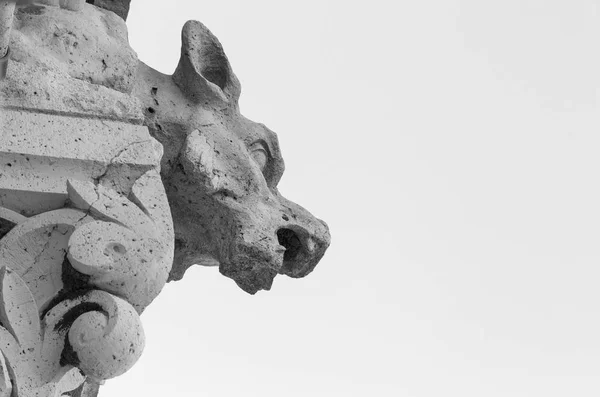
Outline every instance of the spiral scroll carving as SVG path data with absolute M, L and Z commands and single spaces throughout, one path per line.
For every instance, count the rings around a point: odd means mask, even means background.
M 131 304 L 122 299 L 103 291 L 94 290 L 76 299 L 63 301 L 45 316 L 46 325 L 48 332 L 46 340 L 64 344 L 61 360 L 64 364 L 69 364 L 77 367 L 86 375 L 100 381 L 112 378 L 122 374 L 132 367 L 140 356 L 144 346 L 144 335 L 139 316 Z
M 61 396 L 81 387 L 86 380 L 95 384 L 122 374 L 133 366 L 143 351 L 145 338 L 139 315 L 158 294 L 166 282 L 173 256 L 173 229 L 166 199 L 159 174 L 152 169 L 135 181 L 128 198 L 102 185 L 78 180 L 67 180 L 68 207 L 46 212 L 28 218 L 5 208 L 0 208 L 0 218 L 8 229 L 0 241 L 0 368 L 0 396 Z

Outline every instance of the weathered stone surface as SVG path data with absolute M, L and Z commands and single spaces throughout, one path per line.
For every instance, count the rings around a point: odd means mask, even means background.
M 237 102 L 240 94 L 240 84 L 233 72 L 221 45 L 201 22 L 190 21 L 183 27 L 181 59 L 173 77 L 169 78 L 142 64 L 134 93 L 147 107 L 146 122 L 152 135 L 163 144 L 165 151 L 162 162 L 162 173 L 174 220 L 176 240 L 176 255 L 170 278 L 176 280 L 181 278 L 188 267 L 194 264 L 219 265 L 221 273 L 233 279 L 241 288 L 250 293 L 270 288 L 274 277 L 279 273 L 294 277 L 302 277 L 311 272 L 328 247 L 330 239 L 327 226 L 301 207 L 281 196 L 276 188 L 284 168 L 276 134 L 263 125 L 249 120 L 240 115 Z
M 113 12 L 125 20 L 126 20 L 129 12 L 130 4 L 131 0 L 87 0 L 87 2 L 94 5 L 105 9 Z
M 41 70 L 61 71 L 74 78 L 100 85 L 128 94 L 132 89 L 138 62 L 137 56 L 128 44 L 126 27 L 123 20 L 113 13 L 85 3 L 81 12 L 69 12 L 60 8 L 35 5 L 17 8 L 11 43 L 12 59 L 34 66 Z
M 2 125 L 0 148 L 0 205 L 28 216 L 63 207 L 67 198 L 67 178 L 89 181 L 96 181 L 123 194 L 129 194 L 135 180 L 151 169 L 158 168 L 162 150 L 161 146 L 149 136 L 146 127 L 106 120 L 74 117 L 62 117 L 49 114 L 3 109 L 0 118 Z
M 4 357 L 1 353 L 0 355 L 0 397 L 11 397 L 12 393 L 12 385 L 9 372 L 8 371 L 8 366 Z
M 182 31 L 182 56 L 173 77 L 166 76 L 140 63 L 132 94 L 143 102 L 144 120 L 151 133 L 164 147 L 161 172 L 175 221 L 177 249 L 171 279 L 179 279 L 191 264 L 218 265 L 222 273 L 234 279 L 245 291 L 253 293 L 261 289 L 269 289 L 276 274 L 284 274 L 294 277 L 301 277 L 311 272 L 330 242 L 326 225 L 299 206 L 282 197 L 275 188 L 283 172 L 283 163 L 275 134 L 263 125 L 250 121 L 239 114 L 237 103 L 240 92 L 240 85 L 218 40 L 199 22 L 189 21 Z M 68 12 L 50 7 L 38 12 L 29 22 L 18 25 L 16 37 L 39 37 L 40 31 L 53 30 L 47 26 L 61 26 L 63 31 L 76 32 L 81 30 L 81 22 L 67 16 Z M 105 16 L 89 4 L 79 13 L 89 26 L 97 26 Z M 40 90 L 37 95 L 15 88 L 17 78 L 5 90 L 23 92 L 21 104 L 44 104 L 39 94 L 50 90 Z M 93 66 L 102 55 L 85 50 L 84 46 L 75 51 L 73 55 Z M 64 60 L 63 46 L 42 45 L 49 59 Z M 76 77 L 64 71 L 70 68 L 64 64 L 52 65 L 51 70 Z M 95 31 L 97 37 L 122 26 L 115 22 L 116 28 L 104 27 Z M 72 96 L 66 91 L 65 111 L 74 108 Z M 126 47 L 126 33 L 123 29 L 117 44 Z M 99 43 L 103 40 L 89 36 L 88 40 Z M 92 106 L 88 113 L 97 112 Z M 112 51 L 129 52 L 117 48 Z M 119 113 L 112 110 L 111 117 Z M 27 14 L 23 9 L 18 14 Z
M 38 310 L 41 314 L 60 291 L 65 288 L 62 278 L 62 268 L 69 237 L 82 219 L 81 212 L 69 210 L 60 210 L 56 212 L 47 212 L 36 217 L 19 222 L 0 242 L 0 259 L 3 265 L 9 268 L 21 277 L 26 284 L 35 301 Z
M 132 193 L 137 205 L 113 190 L 92 183 L 73 180 L 68 181 L 69 197 L 74 206 L 96 217 L 98 221 L 88 223 L 76 229 L 69 239 L 68 252 L 68 259 L 73 268 L 82 274 L 89 276 L 88 283 L 127 299 L 129 303 L 141 313 L 159 293 L 167 280 L 173 258 L 173 230 L 171 220 L 163 211 L 167 209 L 165 193 L 163 187 L 155 183 L 159 181 L 158 173 L 152 171 L 137 180 Z
M 61 351 L 64 346 L 64 332 L 69 329 L 62 330 L 49 323 L 50 327 L 43 327 L 38 315 L 36 303 L 27 286 L 17 274 L 4 266 L 0 271 L 0 321 L 2 325 L 0 329 L 0 349 L 6 360 L 1 363 L 5 366 L 2 371 L 7 372 L 11 378 L 12 395 L 24 397 L 61 395 L 78 387 L 86 378 L 74 367 L 61 367 L 60 362 L 60 354 L 52 354 L 56 351 Z M 6 393 L 8 388 L 4 388 L 3 392 Z
M 47 5 L 54 6 L 58 7 L 60 4 L 60 0 L 39 0 L 38 2 L 41 4 Z M 34 3 L 34 1 L 31 1 L 28 3 Z M 30 5 L 32 4 L 28 4 Z
M 64 72 L 45 69 L 41 69 L 36 65 L 13 61 L 9 69 L 7 78 L 0 86 L 0 107 L 11 109 L 24 109 L 51 114 L 73 115 L 81 117 L 95 117 L 122 121 L 134 124 L 142 124 L 144 117 L 141 104 L 136 97 L 103 86 L 72 78 Z
M 71 393 L 70 397 L 95 397 L 98 395 L 100 384 L 93 381 L 94 380 L 89 380 L 84 383 L 77 389 Z
M 137 361 L 143 348 L 144 340 L 139 315 L 158 294 L 166 282 L 173 258 L 173 229 L 167 200 L 157 169 L 151 169 L 135 181 L 130 193 L 131 200 L 101 184 L 67 179 L 69 208 L 58 209 L 27 218 L 1 207 L 0 217 L 17 224 L 0 242 L 0 351 L 8 358 L 13 376 L 10 384 L 20 397 L 53 396 L 78 389 L 78 393 L 92 393 L 98 388 L 81 386 L 86 376 L 91 378 L 93 384 L 123 373 Z M 10 389 L 0 383 L 0 392 L 11 393 Z
M 15 3 L 4 0 L 0 0 L 0 58 L 4 57 L 7 52 L 9 43 L 12 24 L 12 20 L 15 7 Z
M 59 3 L 60 7 L 72 11 L 80 11 L 83 9 L 84 5 L 87 2 L 84 0 L 60 0 Z
M 298 205 L 282 197 L 276 187 L 285 169 L 276 134 L 261 124 L 245 119 L 238 110 L 240 85 L 217 38 L 203 25 L 193 20 L 185 24 L 182 33 L 181 60 L 172 77 L 162 74 L 140 62 L 127 42 L 125 22 L 129 0 L 46 0 L 18 6 L 11 36 L 12 60 L 7 79 L 0 83 L 0 333 L 0 388 L 0 395 L 37 396 L 95 396 L 100 383 L 125 371 L 138 359 L 145 341 L 138 316 L 160 292 L 167 279 L 179 280 L 190 265 L 219 266 L 221 272 L 250 294 L 270 287 L 277 273 L 300 278 L 311 272 L 330 244 L 328 226 Z
M 68 298 L 53 307 L 39 318 L 36 303 L 27 286 L 19 276 L 4 266 L 0 272 L 0 348 L 7 360 L 2 363 L 10 368 L 8 372 L 12 379 L 11 386 L 13 394 L 20 397 L 60 396 L 76 389 L 86 380 L 84 374 L 98 380 L 107 379 L 123 373 L 138 360 L 144 345 L 144 337 L 138 314 L 126 301 L 103 291 L 88 291 L 75 298 Z M 8 391 L 6 385 L 1 392 Z

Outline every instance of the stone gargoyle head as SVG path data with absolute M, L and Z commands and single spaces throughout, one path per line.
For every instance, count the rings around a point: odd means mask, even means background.
M 181 57 L 175 73 L 168 77 L 140 62 L 134 94 L 143 102 L 147 126 L 153 136 L 164 145 L 164 156 L 161 163 L 162 177 L 170 204 L 175 228 L 175 259 L 169 280 L 179 280 L 192 264 L 218 265 L 221 273 L 231 278 L 245 291 L 252 294 L 262 289 L 269 290 L 277 273 L 296 278 L 305 276 L 312 271 L 330 244 L 330 235 L 327 225 L 300 206 L 284 198 L 276 188 L 285 169 L 276 134 L 263 125 L 249 120 L 240 114 L 238 103 L 240 85 L 217 38 L 201 22 L 189 21 L 183 26 Z

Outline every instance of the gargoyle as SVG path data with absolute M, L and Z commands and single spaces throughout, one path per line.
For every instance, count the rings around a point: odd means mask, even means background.
M 183 28 L 181 58 L 173 76 L 166 76 L 141 63 L 138 72 L 134 94 L 144 103 L 146 123 L 153 137 L 163 144 L 162 175 L 174 219 L 176 243 L 175 259 L 170 280 L 180 279 L 189 266 L 195 264 L 219 264 L 221 273 L 235 280 L 240 287 L 250 293 L 270 288 L 275 275 L 284 274 L 293 277 L 303 277 L 312 271 L 328 247 L 330 238 L 327 226 L 304 209 L 280 195 L 276 187 L 285 169 L 276 134 L 263 125 L 246 119 L 239 112 L 240 83 L 234 74 L 219 42 L 205 26 L 196 21 L 188 21 Z
M 10 391 L 12 382 L 22 397 L 72 391 L 123 373 L 134 364 L 143 347 L 143 335 L 138 316 L 158 294 L 166 281 L 180 280 L 190 265 L 216 266 L 248 294 L 270 289 L 276 274 L 299 278 L 311 273 L 331 242 L 327 225 L 300 206 L 284 198 L 276 188 L 285 168 L 275 132 L 240 115 L 238 104 L 241 88 L 219 41 L 202 23 L 190 20 L 183 26 L 180 62 L 172 76 L 162 74 L 138 60 L 128 43 L 125 22 L 129 0 L 30 0 L 17 2 L 13 28 L 0 31 L 0 42 L 10 43 L 8 75 L 0 83 L 0 222 L 0 336 L 0 348 L 9 362 L 0 362 L 0 394 Z M 27 317 L 3 314 L 25 297 L 29 313 Z M 18 374 L 2 378 L 2 370 L 19 367 Z M 29 349 L 30 354 L 22 357 L 9 344 Z

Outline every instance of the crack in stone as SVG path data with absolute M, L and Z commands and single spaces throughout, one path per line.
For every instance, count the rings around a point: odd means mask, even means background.
M 24 276 L 28 272 L 35 266 L 36 267 L 40 267 L 37 264 L 40 258 L 44 253 L 49 246 L 51 242 L 51 237 L 58 227 L 58 225 L 53 225 L 51 229 L 48 233 L 49 234 L 48 238 L 40 252 L 34 257 L 33 266 L 28 269 L 22 276 Z
M 125 147 L 118 151 L 116 155 L 111 158 L 100 176 L 94 178 L 94 183 L 97 185 L 101 183 L 102 178 L 104 178 L 114 164 L 114 163 L 122 154 L 128 150 L 134 145 L 143 143 L 147 142 L 151 142 L 151 140 L 147 139 L 146 140 L 136 141 L 130 143 Z M 106 126 L 104 120 L 100 121 Z

